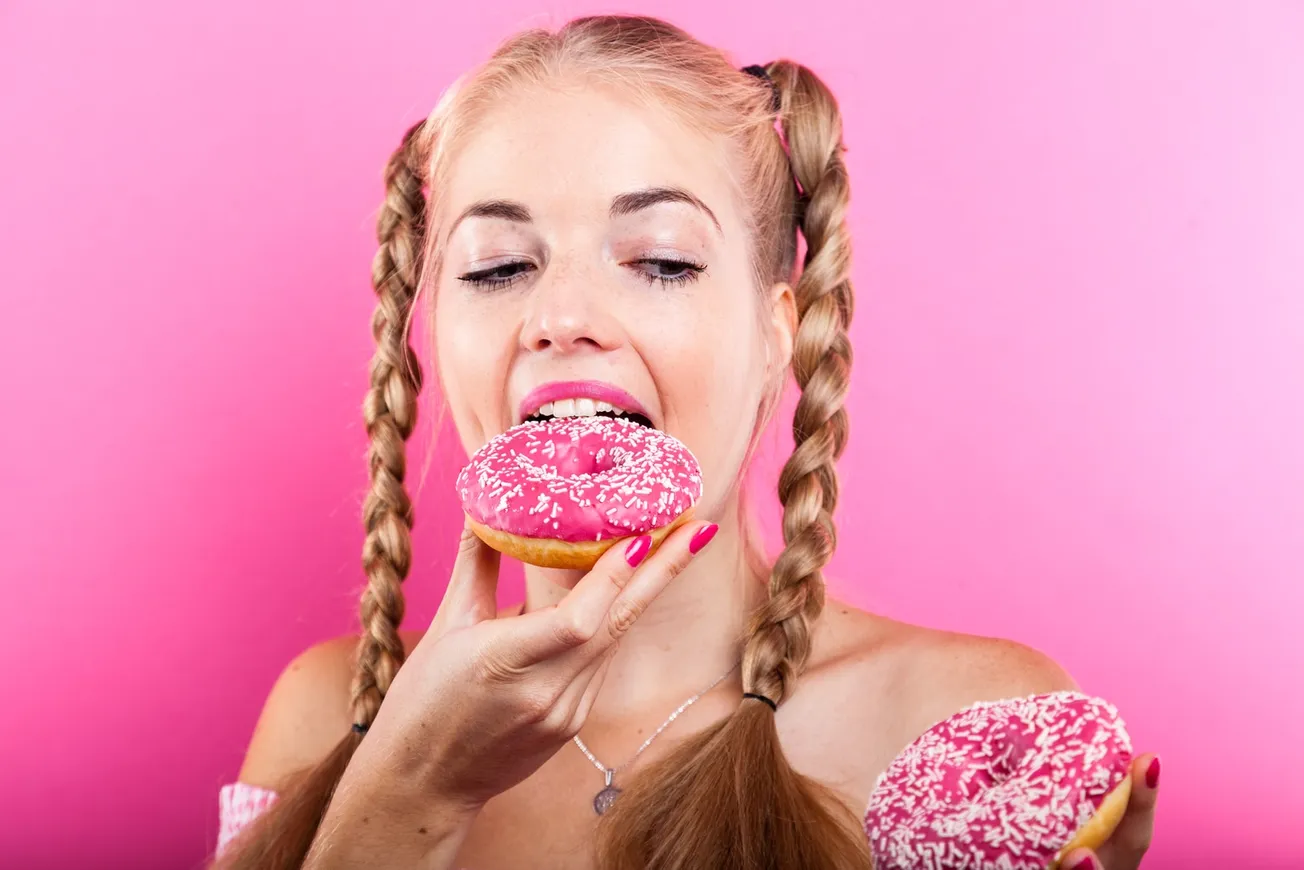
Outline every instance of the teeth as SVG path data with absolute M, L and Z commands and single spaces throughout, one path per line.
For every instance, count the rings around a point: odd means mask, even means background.
M 563 399 L 542 405 L 532 416 L 560 418 L 578 416 L 593 416 L 599 413 L 607 413 L 619 416 L 627 416 L 633 413 L 615 406 L 608 402 L 598 401 L 585 397 Z

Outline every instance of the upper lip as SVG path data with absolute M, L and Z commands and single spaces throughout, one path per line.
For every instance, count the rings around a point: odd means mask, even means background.
M 608 403 L 624 411 L 639 414 L 651 420 L 651 414 L 629 393 L 613 385 L 599 381 L 558 381 L 544 384 L 530 391 L 522 400 L 519 406 L 519 414 L 522 421 L 537 412 L 542 405 L 561 399 L 576 398 L 587 398 Z

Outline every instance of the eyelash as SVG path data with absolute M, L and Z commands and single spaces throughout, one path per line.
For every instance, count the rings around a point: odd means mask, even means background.
M 682 274 L 671 276 L 657 276 L 643 270 L 638 270 L 649 285 L 659 281 L 665 286 L 678 286 L 697 280 L 700 275 L 706 271 L 706 266 L 691 261 L 669 258 L 642 258 L 632 262 L 636 264 L 648 264 L 682 268 L 686 270 Z M 493 290 L 500 290 L 514 283 L 525 272 L 519 271 L 505 278 L 495 279 L 486 277 L 502 270 L 530 264 L 518 261 L 501 265 L 492 269 L 469 273 L 458 278 L 473 286 Z

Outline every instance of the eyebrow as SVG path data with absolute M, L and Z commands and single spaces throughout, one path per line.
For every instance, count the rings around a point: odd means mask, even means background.
M 613 219 L 629 215 L 662 203 L 683 203 L 698 209 L 711 219 L 717 230 L 723 235 L 723 231 L 720 223 L 710 208 L 696 196 L 682 188 L 658 186 L 621 194 L 614 198 L 609 209 L 609 217 Z M 474 203 L 463 211 L 453 223 L 449 231 L 450 236 L 464 219 L 475 217 L 497 218 L 517 223 L 532 223 L 532 216 L 528 207 L 519 202 L 503 199 L 491 199 Z

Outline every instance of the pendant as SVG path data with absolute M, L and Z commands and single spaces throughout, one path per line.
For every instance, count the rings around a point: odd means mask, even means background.
M 598 815 L 602 815 L 608 810 L 622 790 L 612 785 L 612 779 L 614 774 L 613 770 L 609 769 L 605 771 L 606 786 L 595 796 L 593 804 L 595 811 Z
M 610 786 L 605 788 L 597 794 L 594 800 L 594 809 L 598 815 L 603 815 L 610 807 L 622 790 L 613 786 Z

